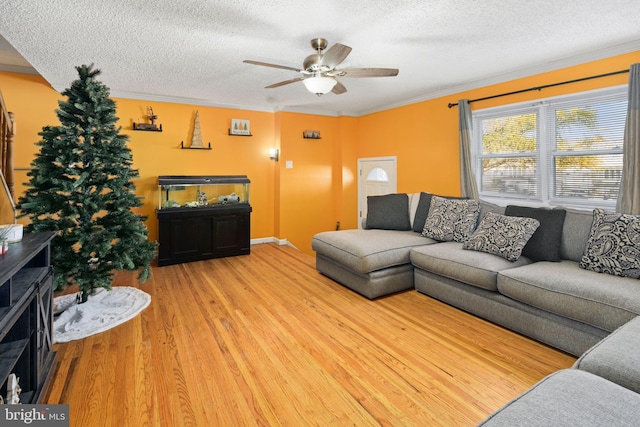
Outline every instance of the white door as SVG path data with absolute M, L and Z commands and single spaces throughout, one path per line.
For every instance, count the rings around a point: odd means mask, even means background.
M 358 209 L 359 213 L 358 228 L 362 228 L 362 218 L 367 217 L 367 196 L 381 195 L 393 193 L 397 192 L 396 156 L 391 157 L 369 158 L 358 159 Z

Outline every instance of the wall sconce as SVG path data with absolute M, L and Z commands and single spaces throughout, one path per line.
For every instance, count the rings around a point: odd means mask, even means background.
M 270 148 L 269 151 L 269 157 L 270 159 L 275 161 L 279 161 L 279 149 L 275 148 Z

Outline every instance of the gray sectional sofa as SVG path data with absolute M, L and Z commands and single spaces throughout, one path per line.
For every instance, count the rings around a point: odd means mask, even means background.
M 407 289 L 413 289 L 486 319 L 577 356 L 640 313 L 640 282 L 634 278 L 596 272 L 580 267 L 590 236 L 594 212 L 567 209 L 555 240 L 547 238 L 538 243 L 538 248 L 552 253 L 548 259 L 538 253 L 536 259 L 525 256 L 536 234 L 526 244 L 521 255 L 514 262 L 485 251 L 469 250 L 462 241 L 443 241 L 423 235 L 425 225 L 430 220 L 429 209 L 433 196 L 427 192 L 405 195 L 396 195 L 370 205 L 365 229 L 324 232 L 313 236 L 312 247 L 316 253 L 316 268 L 323 274 L 371 299 Z M 503 215 L 506 208 L 479 201 L 480 212 L 473 227 L 478 226 L 488 213 Z M 533 209 L 532 215 L 556 214 L 559 210 Z M 559 220 L 548 222 L 543 222 L 536 232 L 558 225 Z M 508 207 L 517 213 L 522 214 L 519 207 Z

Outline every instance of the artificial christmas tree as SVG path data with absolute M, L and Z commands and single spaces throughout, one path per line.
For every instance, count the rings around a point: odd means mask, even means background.
M 136 195 L 133 180 L 140 175 L 132 167 L 132 154 L 126 143 L 129 137 L 119 134 L 121 127 L 116 127 L 115 102 L 109 98 L 109 89 L 95 78 L 101 73 L 92 66 L 75 67 L 80 76 L 61 94 L 67 97 L 67 101 L 59 101 L 58 118 L 61 126 L 45 126 L 39 134 L 42 138 L 37 144 L 41 149 L 31 164 L 30 179 L 26 193 L 18 200 L 22 216 L 29 215 L 31 223 L 26 229 L 33 232 L 58 231 L 51 243 L 51 262 L 55 270 L 55 289 L 60 290 L 71 284 L 78 285 L 84 300 L 96 287 L 111 288 L 114 271 L 140 269 L 138 279 L 143 282 L 150 276 L 150 264 L 154 257 L 157 243 L 149 241 L 144 217 L 134 213 L 132 209 L 142 206 L 142 198 Z

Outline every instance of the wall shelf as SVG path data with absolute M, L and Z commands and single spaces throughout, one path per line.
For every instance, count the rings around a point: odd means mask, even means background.
M 158 132 L 162 132 L 162 125 L 160 124 L 158 129 L 157 127 L 153 128 L 146 128 L 146 127 L 151 125 L 146 124 L 142 124 L 143 127 L 141 129 L 140 124 L 136 124 L 134 121 L 133 126 L 133 130 L 136 131 L 141 131 Z
M 228 129 L 228 135 L 231 136 L 248 137 L 254 136 L 251 134 L 233 134 L 231 131 L 231 129 Z
M 184 146 L 184 142 L 182 140 L 180 145 L 181 149 L 203 150 L 212 150 L 211 143 L 209 142 L 207 147 L 202 147 Z

